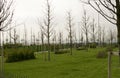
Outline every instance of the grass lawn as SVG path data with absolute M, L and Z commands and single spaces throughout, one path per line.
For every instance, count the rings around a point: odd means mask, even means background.
M 5 71 L 10 73 L 13 74 L 18 74 L 23 76 L 27 76 L 29 78 L 107 78 L 107 58 L 101 59 L 96 58 L 97 51 L 104 50 L 100 48 L 96 49 L 90 49 L 88 52 L 84 50 L 80 51 L 77 51 L 75 50 L 74 49 L 72 57 L 70 54 L 64 54 L 56 55 L 52 53 L 51 54 L 51 60 L 50 62 L 46 61 L 44 61 L 44 56 L 43 54 L 39 54 L 35 57 L 38 57 L 34 60 L 31 60 L 19 62 L 13 63 L 5 63 Z M 120 78 L 120 65 L 118 65 L 118 57 L 114 56 L 113 55 L 112 62 L 112 78 Z

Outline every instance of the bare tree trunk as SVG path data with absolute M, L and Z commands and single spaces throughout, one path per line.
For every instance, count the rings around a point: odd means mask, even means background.
M 86 44 L 88 48 L 88 42 L 89 44 L 88 39 L 88 32 L 86 32 Z
M 120 20 L 119 22 L 118 33 L 118 43 L 119 55 L 119 65 L 120 63 Z
M 42 30 L 41 35 L 41 39 L 42 43 L 41 48 L 42 46 L 41 50 L 44 51 L 44 35 Z
M 36 44 L 36 37 L 34 32 L 33 36 L 33 40 L 35 42 L 33 42 L 35 46 Z
M 10 43 L 9 41 L 10 45 L 12 43 L 11 36 L 11 29 L 9 31 L 10 37 Z M 11 26 L 10 24 L 10 29 L 11 27 Z
M 80 37 L 81 45 L 82 47 L 84 43 L 84 41 L 83 32 L 82 34 L 81 32 L 81 39 Z
M 101 45 L 101 36 L 102 32 L 101 31 L 100 19 L 99 12 L 98 15 L 98 43 L 100 47 Z
M 89 41 L 88 39 L 89 31 L 89 26 L 90 28 L 89 21 L 89 17 L 87 15 L 86 10 L 84 10 L 84 15 L 83 15 L 81 23 L 82 23 L 82 31 L 84 32 L 86 39 L 86 43 L 84 44 L 88 45 Z M 87 45 L 87 47 L 88 47 L 88 46 Z
M 14 39 L 14 44 L 16 44 L 16 29 L 14 29 L 14 36 L 13 41 Z
M 56 50 L 56 43 L 57 45 L 56 40 L 56 31 L 54 31 L 53 41 L 54 45 L 54 54 Z
M 9 34 L 11 39 L 13 39 L 15 45 L 16 44 L 17 44 L 18 37 L 19 37 L 16 32 L 16 29 L 14 29 L 14 33 L 13 36 L 10 34 Z
M 1 45 L 0 43 L 1 49 L 1 71 L 0 74 L 1 72 L 1 77 L 4 78 L 4 56 L 3 45 L 2 36 L 2 32 L 0 30 L 0 41 Z
M 112 47 L 114 36 L 114 34 L 112 29 L 111 28 L 109 34 L 110 32 L 110 44 Z
M 102 45 L 104 48 L 105 42 L 105 27 L 103 27 L 102 32 Z
M 49 26 L 48 26 L 48 37 L 47 37 L 48 38 L 48 61 L 52 60 L 50 59 L 50 36 L 49 36 Z M 48 24 L 49 25 L 49 24 Z
M 74 48 L 77 48 L 77 42 L 78 44 L 77 40 L 78 42 L 76 35 L 76 34 L 75 32 L 73 38 L 74 36 L 74 41 L 73 39 L 74 43 Z
M 47 34 L 48 46 L 48 61 L 52 60 L 50 58 L 50 27 L 51 19 L 50 21 L 51 17 L 50 15 L 51 11 L 50 13 L 51 8 L 50 5 L 49 0 L 47 0 L 47 17 L 48 15 L 47 20 L 48 24 L 47 25 Z
M 58 36 L 59 42 L 59 49 L 62 49 L 62 45 L 63 33 L 61 32 L 59 32 L 59 38 Z
M 24 44 L 26 47 L 27 43 L 27 34 L 26 25 L 24 23 Z
M 118 36 L 118 43 L 119 55 L 119 65 L 120 63 L 120 15 L 118 14 L 117 26 Z
M 118 0 L 116 0 L 116 4 L 117 14 L 117 23 L 118 35 L 118 42 L 119 54 L 119 65 L 120 63 L 120 1 Z
M 92 42 L 95 43 L 96 38 L 95 34 L 96 36 L 96 28 L 95 30 L 96 27 L 95 20 L 94 18 L 91 26 L 91 30 Z
M 71 29 L 70 36 L 70 50 L 71 56 L 73 54 L 72 51 L 73 46 L 72 35 L 72 31 Z
M 67 14 L 67 21 L 68 27 L 67 27 L 69 39 L 71 40 L 69 40 L 70 42 L 70 53 L 72 56 L 73 52 L 72 54 L 73 42 L 73 31 L 74 27 L 73 18 L 70 10 Z
M 32 27 L 31 30 L 31 46 L 33 44 L 33 40 L 32 35 L 33 37 Z

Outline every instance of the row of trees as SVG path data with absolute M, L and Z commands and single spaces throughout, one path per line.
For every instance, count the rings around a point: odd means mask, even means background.
M 97 11 L 105 18 L 110 22 L 113 24 L 117 25 L 118 37 L 118 39 L 115 38 L 117 37 L 113 34 L 117 31 L 115 31 L 111 29 L 108 31 L 103 30 L 106 29 L 100 25 L 96 25 L 95 20 L 94 18 L 92 22 L 89 21 L 91 20 L 88 15 L 87 17 L 87 13 L 84 9 L 84 14 L 80 23 L 80 37 L 79 41 L 86 44 L 91 43 L 91 42 L 96 43 L 96 42 L 100 44 L 103 43 L 105 43 L 105 40 L 109 41 L 111 44 L 114 41 L 118 40 L 119 45 L 120 44 L 119 35 L 119 26 L 120 28 L 119 19 L 120 18 L 119 7 L 120 7 L 119 0 L 111 1 L 112 0 L 104 1 L 105 0 L 101 1 L 101 0 L 91 2 L 92 1 L 88 0 L 86 3 L 85 1 L 83 2 L 90 5 Z M 43 46 L 46 42 L 44 37 L 46 37 L 47 42 L 49 49 L 50 47 L 50 42 L 51 40 L 56 41 L 56 32 L 54 32 L 54 17 L 52 13 L 53 10 L 52 9 L 51 5 L 50 0 L 46 0 L 45 18 L 43 20 L 39 19 L 38 22 L 38 23 L 40 27 L 40 32 L 39 34 L 38 32 L 39 36 L 41 32 L 41 36 L 40 35 L 36 40 L 36 35 L 31 31 L 31 43 L 37 44 L 36 43 L 36 41 L 38 42 L 40 38 L 41 37 L 41 43 Z M 11 39 L 13 39 L 15 45 L 17 43 L 17 39 L 18 41 L 20 35 L 18 35 L 16 29 L 13 30 L 14 35 L 12 37 L 11 30 L 11 26 L 10 28 L 8 27 L 12 20 L 13 15 L 13 11 L 10 10 L 13 2 L 12 0 L 11 1 L 1 0 L 0 5 L 1 3 L 0 10 L 1 17 L 0 20 L 0 31 L 5 31 L 9 30 L 10 42 L 11 44 Z M 78 43 L 76 35 L 74 28 L 75 23 L 73 19 L 74 19 L 72 15 L 72 11 L 68 11 L 70 12 L 67 12 L 67 18 L 66 16 L 67 25 L 66 29 L 68 32 L 68 38 L 67 36 L 66 41 L 69 41 L 70 45 L 71 53 L 72 56 L 72 47 L 73 41 L 77 43 Z M 24 40 L 24 44 L 27 45 L 27 34 L 25 26 L 24 29 L 24 39 L 21 40 Z M 62 40 L 66 38 L 62 38 L 63 36 L 64 35 L 60 32 L 58 39 L 60 44 L 62 44 Z M 109 40 L 107 40 L 106 36 L 106 32 L 109 32 Z M 50 51 L 48 48 L 48 60 L 50 60 Z M 106 9 L 109 11 L 105 13 L 106 12 L 102 10 L 101 7 Z M 93 3 L 95 3 L 96 5 L 95 7 Z M 108 12 L 111 15 L 107 15 Z M 2 38 L 4 38 L 3 35 Z M 53 40 L 52 38 L 53 36 Z M 2 41 L 1 42 L 2 44 Z
M 54 27 L 52 26 L 53 28 L 50 27 L 50 32 L 49 30 L 50 35 L 50 39 L 49 41 L 50 43 L 54 43 L 58 44 L 58 42 L 61 46 L 61 44 L 70 43 L 70 44 L 77 43 L 82 43 L 87 45 L 89 43 L 99 43 L 101 45 L 105 43 L 111 43 L 109 44 L 116 43 L 117 41 L 117 32 L 115 27 L 112 27 L 108 28 L 99 24 L 98 26 L 94 18 L 92 19 L 88 16 L 85 10 L 84 9 L 84 14 L 81 21 L 80 21 L 78 29 L 79 31 L 78 33 L 75 29 L 75 24 L 74 19 L 72 15 L 72 11 L 67 12 L 66 21 L 66 26 L 65 28 L 68 33 L 68 34 L 67 38 L 65 33 L 64 35 L 64 33 L 60 31 L 61 32 L 56 32 L 54 29 L 53 31 Z M 24 29 L 23 33 L 24 33 L 22 37 L 21 37 L 20 33 L 16 30 L 16 28 L 13 29 L 8 31 L 6 40 L 4 37 L 4 43 L 13 43 L 11 44 L 15 43 L 13 44 L 21 43 L 25 45 L 39 45 L 43 44 L 42 45 L 47 43 L 47 26 L 45 26 L 43 22 L 42 24 L 39 19 L 38 22 L 38 23 L 40 27 L 40 32 L 39 30 L 38 34 L 34 34 L 33 30 L 31 28 L 31 37 L 28 38 L 28 35 L 27 30 L 25 24 L 24 25 Z

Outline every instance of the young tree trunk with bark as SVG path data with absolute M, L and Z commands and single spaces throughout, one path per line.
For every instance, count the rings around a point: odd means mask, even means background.
M 67 29 L 69 38 L 70 44 L 70 53 L 72 56 L 73 52 L 72 54 L 73 42 L 73 26 L 74 28 L 73 18 L 70 10 L 67 14 Z
M 53 34 L 53 22 L 54 24 L 53 20 L 52 11 L 52 6 L 50 0 L 44 0 L 46 1 L 46 5 L 44 6 L 46 6 L 45 13 L 45 17 L 42 23 L 41 24 L 39 20 L 39 24 L 41 27 L 42 31 L 45 31 L 43 32 L 47 39 L 47 44 L 48 48 L 47 46 L 48 54 L 48 61 L 52 60 L 51 59 L 50 54 L 50 41 L 51 37 Z

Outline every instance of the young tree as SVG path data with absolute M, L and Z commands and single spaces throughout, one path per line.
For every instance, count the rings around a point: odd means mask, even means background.
M 102 46 L 104 46 L 105 42 L 105 38 L 106 34 L 105 27 L 103 27 L 102 30 Z
M 86 10 L 84 10 L 84 14 L 82 18 L 81 25 L 82 31 L 84 32 L 86 39 L 86 46 L 89 42 L 88 37 L 89 33 L 89 29 L 90 25 L 89 22 L 89 18 L 86 13 Z
M 9 34 L 11 39 L 13 39 L 15 45 L 16 43 L 17 45 L 17 41 L 19 37 L 17 33 L 15 28 L 14 27 L 13 36 L 10 34 Z
M 65 40 L 66 46 L 66 48 L 69 48 L 69 37 L 67 36 Z
M 40 27 L 40 33 L 41 33 L 40 37 L 41 41 L 41 49 L 42 53 L 44 53 L 44 60 L 47 61 L 46 53 L 42 51 L 45 51 L 46 50 L 45 45 L 46 47 L 45 40 L 46 35 L 47 31 L 46 33 L 47 29 L 48 28 L 45 28 L 43 23 L 38 19 L 38 24 Z
M 33 43 L 33 37 L 32 39 L 33 34 L 32 27 L 31 30 L 31 46 Z
M 53 14 L 52 9 L 52 8 L 50 0 L 45 0 L 46 2 L 45 16 L 43 24 L 41 24 L 41 28 L 44 30 L 41 30 L 45 32 L 43 32 L 47 39 L 48 51 L 48 61 L 50 61 L 51 60 L 50 55 L 50 41 L 51 37 L 53 34 L 53 17 L 52 12 Z
M 21 44 L 21 40 L 20 31 L 19 29 L 18 34 L 19 36 L 18 43 Z
M 2 36 L 2 32 L 8 30 L 8 25 L 12 22 L 13 12 L 11 9 L 12 7 L 13 0 L 8 0 L 10 1 L 6 0 L 0 0 L 0 39 L 1 53 L 1 57 L 2 55 L 1 60 L 1 73 L 2 71 L 1 77 L 3 78 L 4 77 L 3 72 L 4 68 L 3 70 L 4 66 L 3 68 L 4 63 L 2 62 L 4 62 L 3 59 L 4 58 L 3 51 L 2 38 L 1 40 Z
M 70 44 L 70 52 L 72 56 L 73 52 L 72 54 L 73 41 L 73 34 L 74 24 L 72 14 L 70 10 L 68 13 L 67 11 L 67 29 L 69 38 Z
M 35 51 L 37 47 L 36 46 L 36 38 L 35 31 L 32 36 L 33 40 L 33 47 Z
M 109 28 L 109 32 L 108 30 L 109 33 L 108 33 L 110 45 L 112 45 L 115 39 L 116 35 L 114 30 L 112 29 L 114 28 Z
M 95 20 L 94 18 L 90 26 L 91 30 L 90 33 L 92 38 L 92 42 L 95 43 L 96 41 L 96 32 L 97 34 L 96 29 L 96 25 Z
M 38 32 L 37 35 L 37 40 L 36 38 L 37 44 L 38 45 L 40 45 L 40 32 Z
M 54 30 L 53 40 L 54 48 L 54 54 L 56 50 L 56 43 L 57 45 L 56 38 L 56 31 Z
M 26 47 L 27 43 L 27 31 L 25 23 L 24 25 L 24 44 Z
M 59 32 L 59 38 L 58 36 L 59 45 L 59 49 L 63 48 L 62 47 L 63 37 L 63 33 L 61 32 Z
M 12 34 L 11 29 L 8 31 L 10 37 L 11 37 Z M 13 43 L 12 42 L 11 38 L 8 38 L 11 40 L 9 40 L 9 44 Z M 10 26 L 11 28 L 11 25 Z
M 79 46 L 77 47 L 83 46 L 81 45 L 85 42 L 82 41 L 84 41 L 83 36 L 83 32 L 79 24 L 81 23 L 78 23 L 78 29 L 79 41 Z
M 41 41 L 42 45 L 41 48 L 42 46 L 41 50 L 44 51 L 44 33 L 41 28 Z
M 112 30 L 110 30 L 110 43 L 112 46 L 114 38 L 113 34 L 114 34 Z
M 84 41 L 83 32 L 81 32 L 80 37 L 81 46 L 83 46 Z
M 73 37 L 74 48 L 77 48 L 77 39 L 76 32 L 74 30 Z
M 100 25 L 98 25 L 98 34 L 97 32 L 98 36 L 98 43 L 101 47 L 101 42 L 102 38 L 101 40 L 102 36 L 102 26 Z

